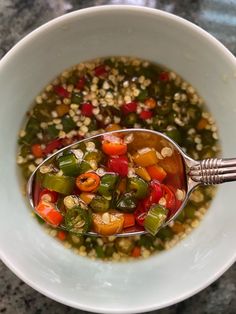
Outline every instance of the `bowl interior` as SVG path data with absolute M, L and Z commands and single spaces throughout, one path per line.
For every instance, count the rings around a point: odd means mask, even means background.
M 218 277 L 235 259 L 235 248 L 227 245 L 236 241 L 236 231 L 235 226 L 236 212 L 233 207 L 235 183 L 221 186 L 210 210 L 198 228 L 174 248 L 144 261 L 121 264 L 94 261 L 79 257 L 46 234 L 32 217 L 20 190 L 15 162 L 16 156 L 16 138 L 25 113 L 28 109 L 34 98 L 47 83 L 63 70 L 79 62 L 102 56 L 120 55 L 135 56 L 150 60 L 173 69 L 193 85 L 204 99 L 216 119 L 220 132 L 224 157 L 236 156 L 233 134 L 236 133 L 236 111 L 235 107 L 236 91 L 236 63 L 233 56 L 213 38 L 195 26 L 181 19 L 157 10 L 125 6 L 109 6 L 83 10 L 66 15 L 49 23 L 32 33 L 14 47 L 0 63 L 0 93 L 1 97 L 0 114 L 0 149 L 1 153 L 0 164 L 1 173 L 0 180 L 1 211 L 0 230 L 0 250 L 3 261 L 20 277 L 37 290 L 58 301 L 82 309 L 105 313 L 135 313 L 163 307 L 181 300 L 197 292 Z

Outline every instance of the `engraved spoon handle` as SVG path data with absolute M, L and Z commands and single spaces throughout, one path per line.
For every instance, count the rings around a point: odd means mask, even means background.
M 193 181 L 201 183 L 207 185 L 213 185 L 231 181 L 236 181 L 236 158 L 229 159 L 213 158 L 208 158 L 210 159 L 206 159 L 198 161 L 198 163 L 193 166 L 190 167 L 188 174 L 189 176 Z

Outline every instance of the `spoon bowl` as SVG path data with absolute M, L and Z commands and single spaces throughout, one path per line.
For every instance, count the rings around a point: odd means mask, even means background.
M 136 128 L 138 129 L 125 129 L 108 132 L 80 140 L 59 150 L 48 157 L 37 167 L 30 177 L 27 184 L 27 196 L 30 204 L 35 213 L 42 218 L 35 208 L 37 202 L 35 194 L 36 188 L 36 179 L 42 167 L 48 165 L 54 161 L 65 152 L 72 152 L 76 153 L 84 145 L 89 142 L 96 142 L 112 136 L 123 136 L 127 142 L 129 153 L 134 153 L 148 147 L 155 149 L 160 159 L 159 163 L 163 166 L 168 169 L 167 185 L 172 187 L 176 191 L 177 203 L 175 210 L 170 210 L 165 220 L 160 227 L 161 228 L 166 226 L 180 214 L 184 207 L 192 191 L 199 185 L 203 184 L 207 185 L 212 184 L 217 184 L 236 180 L 236 159 L 218 159 L 216 158 L 197 161 L 187 156 L 179 146 L 169 137 L 156 131 Z M 148 233 L 141 228 L 127 228 L 127 230 L 114 234 L 118 237 L 139 235 Z M 97 232 L 88 231 L 85 235 L 96 236 L 100 236 Z M 66 230 L 68 229 L 62 223 L 57 227 Z

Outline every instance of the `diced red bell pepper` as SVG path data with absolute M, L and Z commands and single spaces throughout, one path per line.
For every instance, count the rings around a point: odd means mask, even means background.
M 60 225 L 60 224 L 63 220 L 63 217 L 59 211 L 58 212 L 54 204 L 41 200 L 38 204 L 35 209 L 42 218 L 50 224 L 56 227 Z
M 135 258 L 137 258 L 141 256 L 141 247 L 137 246 L 135 246 L 131 253 L 131 256 Z
M 62 230 L 60 230 L 59 232 L 58 230 L 57 237 L 58 239 L 62 241 L 64 241 L 65 240 L 67 236 L 67 232 L 66 232 Z
M 54 89 L 55 93 L 60 97 L 64 98 L 68 98 L 70 95 L 70 94 L 64 87 L 57 85 L 59 86 L 55 86 Z
M 149 110 L 143 110 L 139 115 L 140 119 L 145 120 L 152 118 L 153 114 L 153 112 Z
M 90 103 L 85 103 L 83 104 L 82 105 L 81 110 L 81 114 L 87 117 L 91 117 L 93 114 L 93 105 Z
M 143 208 L 147 211 L 152 206 L 150 205 L 156 204 L 158 203 L 160 199 L 163 195 L 163 194 L 160 182 L 157 180 L 152 180 L 149 186 L 150 186 L 150 191 L 151 189 L 149 196 L 142 201 Z
M 121 176 L 123 177 L 127 176 L 128 172 L 128 159 L 127 157 L 123 155 L 124 156 L 113 156 L 110 158 L 109 158 L 107 167 L 109 172 L 113 172 L 117 173 Z
M 137 106 L 137 102 L 133 101 L 132 102 L 124 104 L 121 107 L 121 109 L 124 114 L 128 114 L 134 112 L 136 112 Z
M 183 202 L 183 200 L 178 200 L 178 197 L 177 199 L 176 194 L 177 188 L 170 185 L 168 185 L 168 187 L 173 193 L 175 197 L 175 208 L 172 212 L 172 215 L 175 214 L 182 204 Z
M 123 214 L 124 216 L 124 221 L 123 228 L 127 228 L 132 227 L 135 225 L 135 217 L 133 213 L 125 213 Z
M 136 209 L 134 213 L 135 218 L 136 222 L 139 226 L 144 226 L 144 221 L 147 215 L 147 212 L 145 211 L 141 211 L 137 209 Z
M 34 157 L 39 158 L 41 158 L 43 155 L 43 150 L 40 144 L 33 144 L 31 147 L 31 151 L 34 156 Z
M 86 81 L 84 76 L 82 76 L 78 81 L 76 84 L 76 88 L 80 90 L 84 90 L 83 89 L 85 85 Z
M 52 203 L 56 203 L 56 202 L 58 199 L 58 193 L 55 191 L 51 191 L 47 189 L 43 189 L 40 193 L 39 196 L 39 200 L 42 200 L 47 201 Z
M 169 81 L 169 73 L 164 71 L 160 73 L 159 77 L 160 81 L 166 82 Z
M 44 154 L 47 155 L 51 153 L 56 149 L 58 149 L 62 147 L 63 146 L 62 144 L 62 140 L 58 138 L 54 140 L 53 140 L 47 144 L 44 150 L 43 151 Z
M 94 70 L 95 77 L 96 76 L 105 76 L 107 73 L 107 69 L 106 71 L 105 65 L 101 65 L 97 66 Z
M 162 183 L 161 187 L 162 190 L 163 196 L 166 200 L 166 204 L 165 207 L 171 211 L 171 215 L 172 213 L 176 208 L 176 199 L 174 194 L 171 190 L 170 188 L 163 184 Z

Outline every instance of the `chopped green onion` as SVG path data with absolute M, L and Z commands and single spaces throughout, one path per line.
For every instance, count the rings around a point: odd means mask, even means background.
M 144 221 L 144 227 L 146 231 L 147 231 L 154 236 L 156 235 L 159 229 L 165 221 L 167 216 L 167 209 L 159 205 L 155 205 L 151 207 Z

